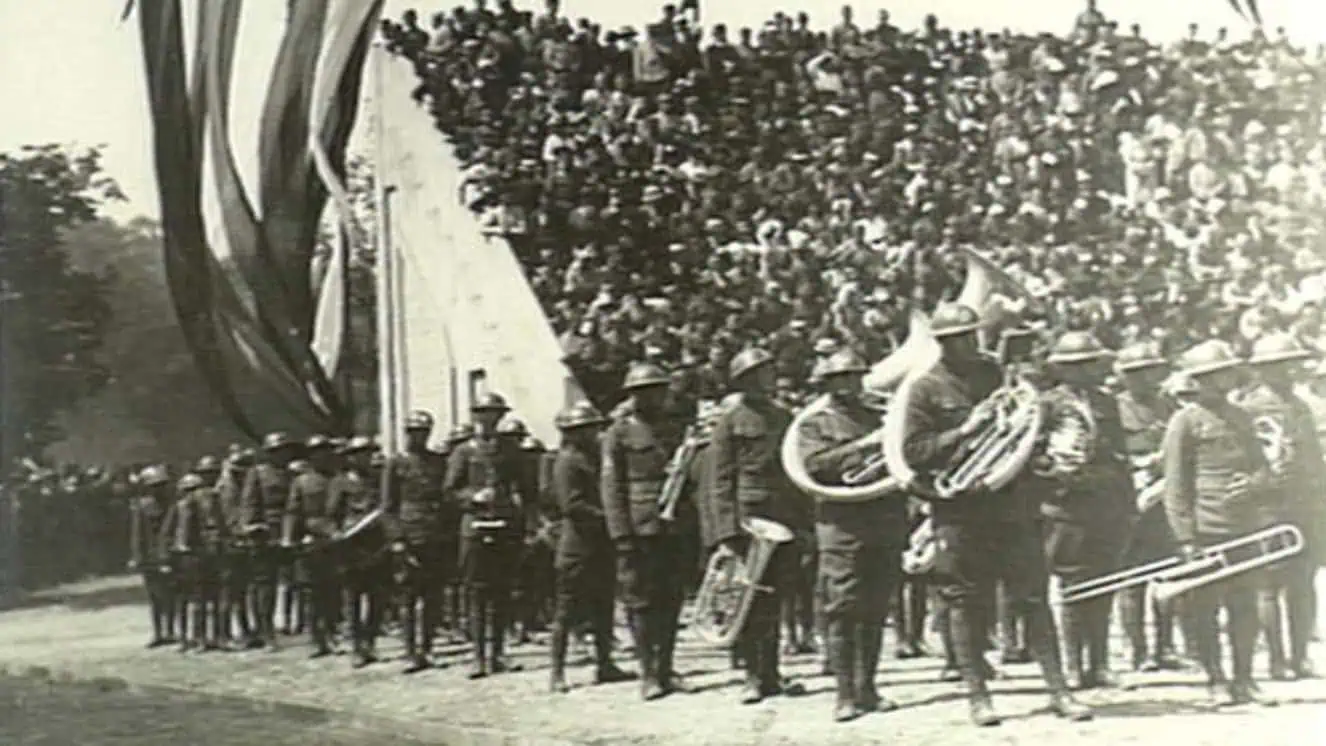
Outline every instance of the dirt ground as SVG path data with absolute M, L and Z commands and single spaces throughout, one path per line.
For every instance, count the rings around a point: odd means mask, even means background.
M 1263 684 L 1268 693 L 1282 700 L 1281 708 L 1210 711 L 1201 705 L 1204 691 L 1197 673 L 1151 674 L 1134 678 L 1138 688 L 1091 693 L 1083 697 L 1098 709 L 1095 722 L 1071 725 L 1042 712 L 1046 700 L 1034 665 L 1009 666 L 994 687 L 996 707 L 1007 719 L 1000 729 L 976 730 L 967 723 L 965 705 L 955 685 L 936 682 L 940 658 L 898 662 L 886 654 L 879 677 L 883 692 L 903 705 L 900 710 L 837 726 L 830 721 L 832 681 L 820 675 L 814 656 L 799 656 L 785 663 L 785 672 L 805 684 L 808 695 L 745 707 L 736 703 L 738 675 L 728 669 L 726 655 L 684 638 L 678 666 L 699 692 L 643 704 L 634 683 L 589 688 L 590 669 L 578 667 L 569 672 L 574 690 L 563 697 L 547 694 L 547 647 L 538 643 L 514 648 L 514 658 L 525 670 L 474 682 L 465 679 L 465 650 L 459 646 L 444 647 L 440 658 L 450 666 L 410 677 L 401 676 L 400 643 L 385 639 L 380 651 L 386 662 L 355 672 L 346 656 L 309 661 L 307 643 L 291 638 L 281 651 L 183 655 L 173 650 L 144 651 L 148 622 L 144 609 L 135 603 L 87 604 L 71 593 L 54 604 L 0 613 L 0 667 L 9 674 L 97 682 L 128 681 L 131 690 L 160 687 L 226 699 L 328 711 L 367 733 L 391 733 L 436 743 L 755 744 L 1053 744 L 1057 746 L 1176 743 L 1186 746 L 1223 746 L 1248 742 L 1268 746 L 1321 742 L 1326 729 L 1326 680 Z M 166 707 L 143 712 L 142 718 L 182 734 L 205 711 Z M 340 744 L 330 734 L 310 731 L 304 737 L 274 720 L 278 743 Z M 37 711 L 56 702 L 84 702 L 76 690 L 36 699 Z M 117 743 L 113 741 L 15 740 L 0 725 L 0 743 Z M 0 720 L 6 721 L 14 699 L 0 685 Z M 98 698 L 86 693 L 90 710 L 77 716 L 94 721 Z M 175 742 L 226 745 L 248 742 L 185 739 Z M 1326 650 L 1316 644 L 1318 667 L 1326 667 Z M 1258 675 L 1265 675 L 1265 657 L 1258 657 Z M 110 599 L 115 592 L 92 589 Z

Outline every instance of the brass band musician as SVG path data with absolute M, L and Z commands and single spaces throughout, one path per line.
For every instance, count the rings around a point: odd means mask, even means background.
M 1180 357 L 1181 372 L 1198 388 L 1191 404 L 1178 410 L 1168 424 L 1164 444 L 1164 501 L 1169 523 L 1183 558 L 1196 559 L 1202 546 L 1216 544 L 1248 534 L 1258 528 L 1258 504 L 1267 481 L 1267 465 L 1257 441 L 1251 416 L 1228 400 L 1238 380 L 1241 361 L 1226 342 L 1211 339 L 1190 349 Z M 1208 690 L 1218 704 L 1272 703 L 1262 696 L 1252 677 L 1253 646 L 1257 635 L 1255 578 L 1241 576 L 1195 590 L 1187 600 L 1199 660 L 1208 677 Z M 1233 682 L 1226 680 L 1218 637 L 1217 614 L 1220 606 L 1226 610 L 1233 663 Z
M 819 501 L 816 528 L 819 557 L 819 583 L 824 595 L 828 653 L 836 681 L 837 697 L 833 718 L 840 722 L 853 719 L 865 712 L 893 710 L 897 705 L 878 694 L 875 681 L 888 606 L 901 576 L 901 553 L 908 536 L 904 500 L 893 494 L 861 502 Z M 870 451 L 844 452 L 841 446 L 860 440 L 880 426 L 879 414 L 861 403 L 861 381 L 868 367 L 851 349 L 844 349 L 832 355 L 818 372 L 821 383 L 832 399 L 827 408 L 802 422 L 799 434 L 809 454 L 807 469 L 820 484 L 839 485 L 847 472 L 858 467 Z

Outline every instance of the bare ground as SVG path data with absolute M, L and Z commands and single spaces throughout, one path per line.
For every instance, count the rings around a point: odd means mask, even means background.
M 1083 697 L 1097 708 L 1098 719 L 1088 724 L 1069 724 L 1044 713 L 1045 697 L 1034 665 L 1011 666 L 994 686 L 996 705 L 1007 721 L 1000 729 L 976 730 L 967 723 L 965 705 L 954 685 L 936 682 L 940 659 L 901 662 L 886 656 L 879 678 L 885 694 L 903 705 L 897 712 L 869 716 L 844 726 L 830 723 L 833 681 L 820 675 L 814 656 L 793 657 L 783 668 L 810 690 L 806 696 L 743 707 L 736 703 L 738 675 L 728 670 L 726 655 L 684 639 L 678 665 L 699 692 L 647 704 L 640 701 L 635 684 L 586 687 L 591 672 L 582 666 L 569 672 L 575 689 L 564 697 L 547 694 L 547 647 L 535 643 L 512 650 L 524 670 L 473 683 L 465 678 L 465 650 L 457 645 L 442 649 L 448 668 L 402 677 L 398 640 L 383 640 L 383 663 L 355 672 L 346 657 L 308 661 L 304 640 L 289 639 L 281 651 L 183 655 L 171 650 L 143 651 L 148 625 L 144 609 L 136 603 L 99 608 L 77 602 L 78 594 L 66 594 L 55 604 L 0 613 L 0 668 L 9 673 L 65 680 L 127 683 L 133 690 L 189 692 L 231 702 L 261 703 L 270 707 L 333 712 L 370 732 L 390 732 L 439 743 L 754 744 L 1012 744 L 1053 743 L 1057 746 L 1172 743 L 1187 746 L 1218 746 L 1248 742 L 1263 746 L 1322 742 L 1326 727 L 1326 680 L 1284 683 L 1264 682 L 1264 689 L 1284 703 L 1278 709 L 1209 710 L 1198 673 L 1134 676 L 1138 688 L 1090 693 Z M 303 743 L 334 743 L 313 735 Z M 1265 674 L 1265 659 L 1258 657 L 1258 674 Z M 1320 645 L 1315 646 L 1318 660 L 1326 661 Z M 114 595 L 103 587 L 89 591 Z

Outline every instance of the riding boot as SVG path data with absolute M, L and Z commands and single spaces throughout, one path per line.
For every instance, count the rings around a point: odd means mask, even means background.
M 551 641 L 551 658 L 550 691 L 554 693 L 564 693 L 570 690 L 565 677 L 565 669 L 569 632 L 563 619 L 560 615 L 554 624 Z
M 972 614 L 971 605 L 979 602 L 970 598 L 963 602 L 950 603 L 948 610 L 948 627 L 955 660 L 967 689 L 969 700 L 971 722 L 980 727 L 996 726 L 1002 721 L 994 711 L 986 682 L 983 660 L 985 630 L 979 624 L 979 614 Z
M 883 626 L 880 622 L 872 620 L 859 623 L 856 628 L 857 642 L 855 653 L 857 663 L 854 667 L 856 702 L 859 709 L 864 712 L 889 711 L 896 709 L 896 704 L 879 696 L 875 683 L 883 639 Z
M 833 715 L 836 722 L 844 722 L 854 719 L 861 714 L 857 705 L 858 699 L 855 688 L 856 680 L 854 672 L 857 638 L 856 625 L 843 619 L 834 619 L 828 623 L 828 653 L 833 662 L 837 687 L 835 708 Z
M 1288 678 L 1287 671 L 1288 667 L 1283 630 L 1283 617 L 1278 589 L 1274 588 L 1263 588 L 1258 591 L 1258 612 L 1260 627 L 1266 638 L 1268 653 L 1270 678 L 1274 680 L 1284 680 Z
M 1086 648 L 1089 683 L 1093 686 L 1112 688 L 1118 684 L 1110 671 L 1109 644 L 1109 628 L 1111 605 L 1108 599 L 1101 599 L 1099 603 L 1094 604 L 1090 609 L 1088 636 Z
M 1093 717 L 1092 711 L 1073 697 L 1066 684 L 1059 655 L 1059 641 L 1048 606 L 1042 603 L 1034 606 L 1026 614 L 1028 638 L 1032 651 L 1041 667 L 1043 676 L 1051 694 L 1051 709 L 1062 718 L 1077 722 L 1089 720 Z

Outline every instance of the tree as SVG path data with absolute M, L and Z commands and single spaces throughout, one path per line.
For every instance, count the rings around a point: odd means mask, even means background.
M 104 202 L 124 199 L 121 192 L 102 170 L 99 150 L 72 151 L 57 145 L 26 146 L 16 153 L 0 153 L 0 463 L 39 452 L 62 435 L 56 416 L 105 385 L 108 373 L 97 356 L 112 316 L 105 292 L 111 278 L 73 267 L 65 241 L 69 230 L 93 221 Z

